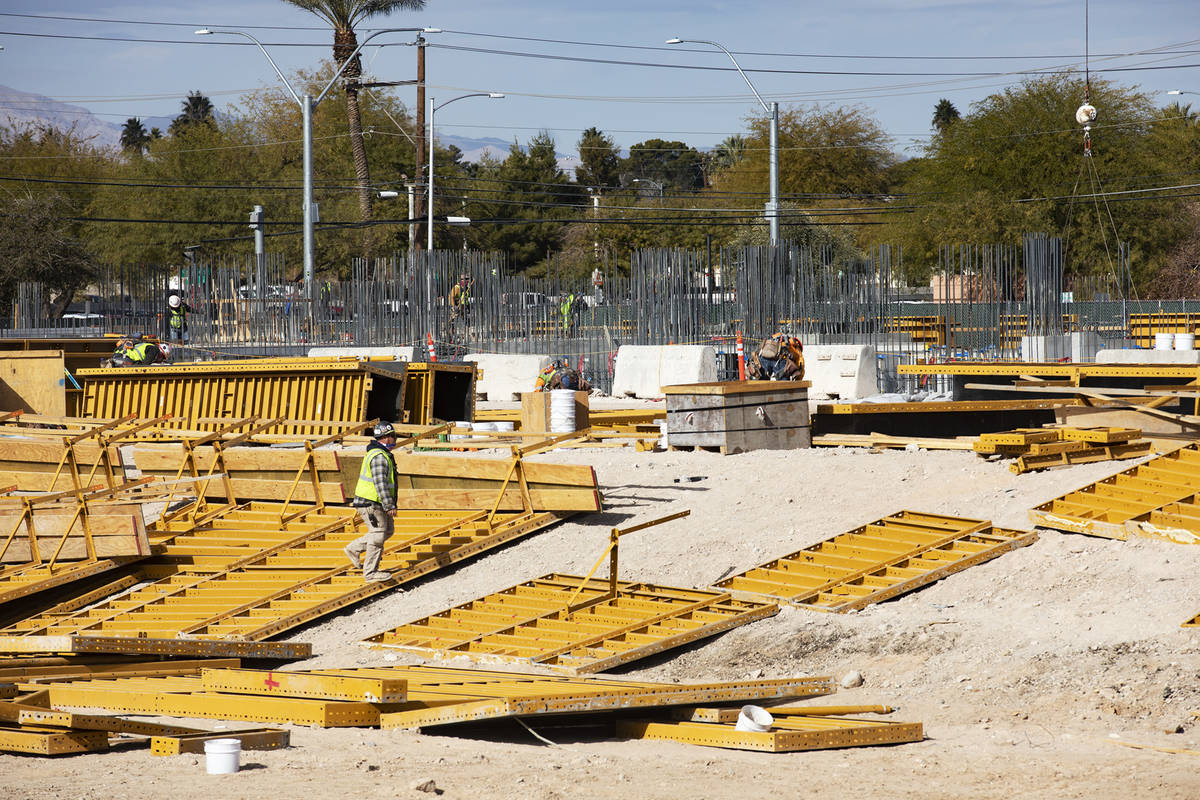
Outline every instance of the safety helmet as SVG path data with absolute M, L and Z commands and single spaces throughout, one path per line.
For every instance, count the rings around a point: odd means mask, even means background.
M 181 304 L 181 298 L 177 295 L 171 295 L 168 300 L 168 303 L 171 308 L 179 308 Z
M 396 432 L 392 423 L 388 422 L 379 422 L 374 426 L 373 433 L 374 438 L 379 439 L 389 436 L 396 436 Z

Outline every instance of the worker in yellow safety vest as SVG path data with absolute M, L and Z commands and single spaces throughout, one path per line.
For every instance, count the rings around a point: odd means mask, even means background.
M 396 511 L 396 491 L 397 483 L 395 459 L 391 451 L 397 443 L 396 431 L 391 423 L 381 421 L 373 430 L 373 439 L 368 445 L 363 459 L 352 505 L 356 507 L 368 529 L 366 533 L 348 544 L 343 550 L 355 568 L 362 568 L 364 579 L 369 582 L 383 582 L 391 579 L 391 574 L 379 569 L 384 544 L 394 531 L 393 515 Z

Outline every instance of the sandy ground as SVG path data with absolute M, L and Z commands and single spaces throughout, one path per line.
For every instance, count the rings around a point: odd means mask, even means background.
M 292 749 L 243 754 L 247 768 L 235 776 L 206 776 L 202 757 L 154 758 L 145 749 L 56 759 L 0 756 L 0 796 L 18 798 L 125 798 L 422 797 L 413 784 L 432 780 L 446 798 L 732 798 L 764 797 L 949 798 L 1200 798 L 1200 760 L 1192 755 L 1123 747 L 1124 742 L 1200 751 L 1200 630 L 1179 627 L 1200 610 L 1200 547 L 1149 540 L 1122 542 L 1044 531 L 1036 543 L 892 601 L 844 616 L 793 610 L 620 671 L 630 678 L 690 682 L 862 672 L 866 683 L 814 703 L 897 705 L 891 719 L 924 723 L 927 740 L 916 744 L 787 754 L 761 754 L 539 729 L 558 744 L 550 747 L 512 725 L 474 736 L 360 729 L 294 729 Z M 313 642 L 317 656 L 295 668 L 418 663 L 418 658 L 359 647 L 362 638 L 447 607 L 553 571 L 585 573 L 604 547 L 609 527 L 690 508 L 692 517 L 632 535 L 622 540 L 622 576 L 681 586 L 699 586 L 904 508 L 976 517 L 1027 529 L 1026 509 L 1118 470 L 1108 463 L 1019 476 L 964 452 L 870 452 L 835 448 L 722 456 L 706 453 L 635 453 L 631 448 L 550 452 L 539 459 L 595 465 L 609 511 L 574 520 L 293 634 L 292 639 Z

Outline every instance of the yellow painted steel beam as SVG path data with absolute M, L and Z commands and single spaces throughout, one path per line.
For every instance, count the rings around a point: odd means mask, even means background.
M 1104 445 L 1044 454 L 1032 454 L 1020 456 L 1009 468 L 1014 474 L 1023 474 L 1027 472 L 1059 466 L 1115 460 L 1123 460 L 1147 456 L 1154 452 L 1154 444 L 1148 441 Z
M 1186 378 L 1194 380 L 1200 376 L 1200 365 L 1063 363 L 999 362 L 974 362 L 963 361 L 947 363 L 899 365 L 898 374 L 919 375 L 988 375 L 1002 377 L 1018 377 L 1022 376 L 1079 378 L 1100 377 L 1125 377 Z
M 107 751 L 108 747 L 108 734 L 103 731 L 66 731 L 60 732 L 22 729 L 0 724 L 0 751 L 45 755 L 58 755 L 72 753 Z
M 185 656 L 226 656 L 244 658 L 265 658 L 281 660 L 296 660 L 311 657 L 311 644 L 290 642 L 260 642 L 176 639 L 158 639 L 130 637 L 76 635 L 59 635 L 55 636 L 0 636 L 0 653 L 47 653 L 68 654 L 101 653 Z
M 260 729 L 208 732 L 199 732 L 175 735 L 157 735 L 152 737 L 150 741 L 151 754 L 157 756 L 170 756 L 188 753 L 205 753 L 205 742 L 221 738 L 233 738 L 239 740 L 241 750 L 270 750 L 288 747 L 290 743 L 290 732 L 284 729 L 264 728 Z
M 965 413 L 985 411 L 1042 410 L 1074 405 L 1081 405 L 1083 401 L 1073 398 L 1056 399 L 994 400 L 929 402 L 917 403 L 845 403 L 817 404 L 815 413 L 839 415 L 852 414 L 890 414 L 897 413 L 914 414 L 937 413 Z
M 201 732 L 194 728 L 134 720 L 111 716 L 77 714 L 72 712 L 41 709 L 22 709 L 19 713 L 19 721 L 21 725 L 123 733 L 147 736 L 191 734 Z
M 203 669 L 201 676 L 204 691 L 226 693 L 357 701 L 373 703 L 397 703 L 406 700 L 406 682 L 402 679 L 389 679 L 325 674 L 309 672 L 282 672 L 235 669 Z
M 668 722 L 648 720 L 617 720 L 617 735 L 629 738 L 669 740 L 696 745 L 769 752 L 788 752 L 916 742 L 924 739 L 922 723 L 905 723 L 833 717 L 806 717 L 780 720 L 767 732 L 737 731 L 734 725 L 699 722 Z

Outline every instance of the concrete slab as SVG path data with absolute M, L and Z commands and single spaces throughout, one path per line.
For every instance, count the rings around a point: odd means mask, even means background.
M 1096 363 L 1121 364 L 1200 364 L 1200 350 L 1159 350 L 1137 349 L 1104 349 L 1097 352 L 1096 357 Z
M 310 348 L 306 354 L 310 357 L 354 357 L 362 359 L 383 357 L 391 360 L 409 362 L 413 361 L 416 348 L 409 346 L 323 346 Z

